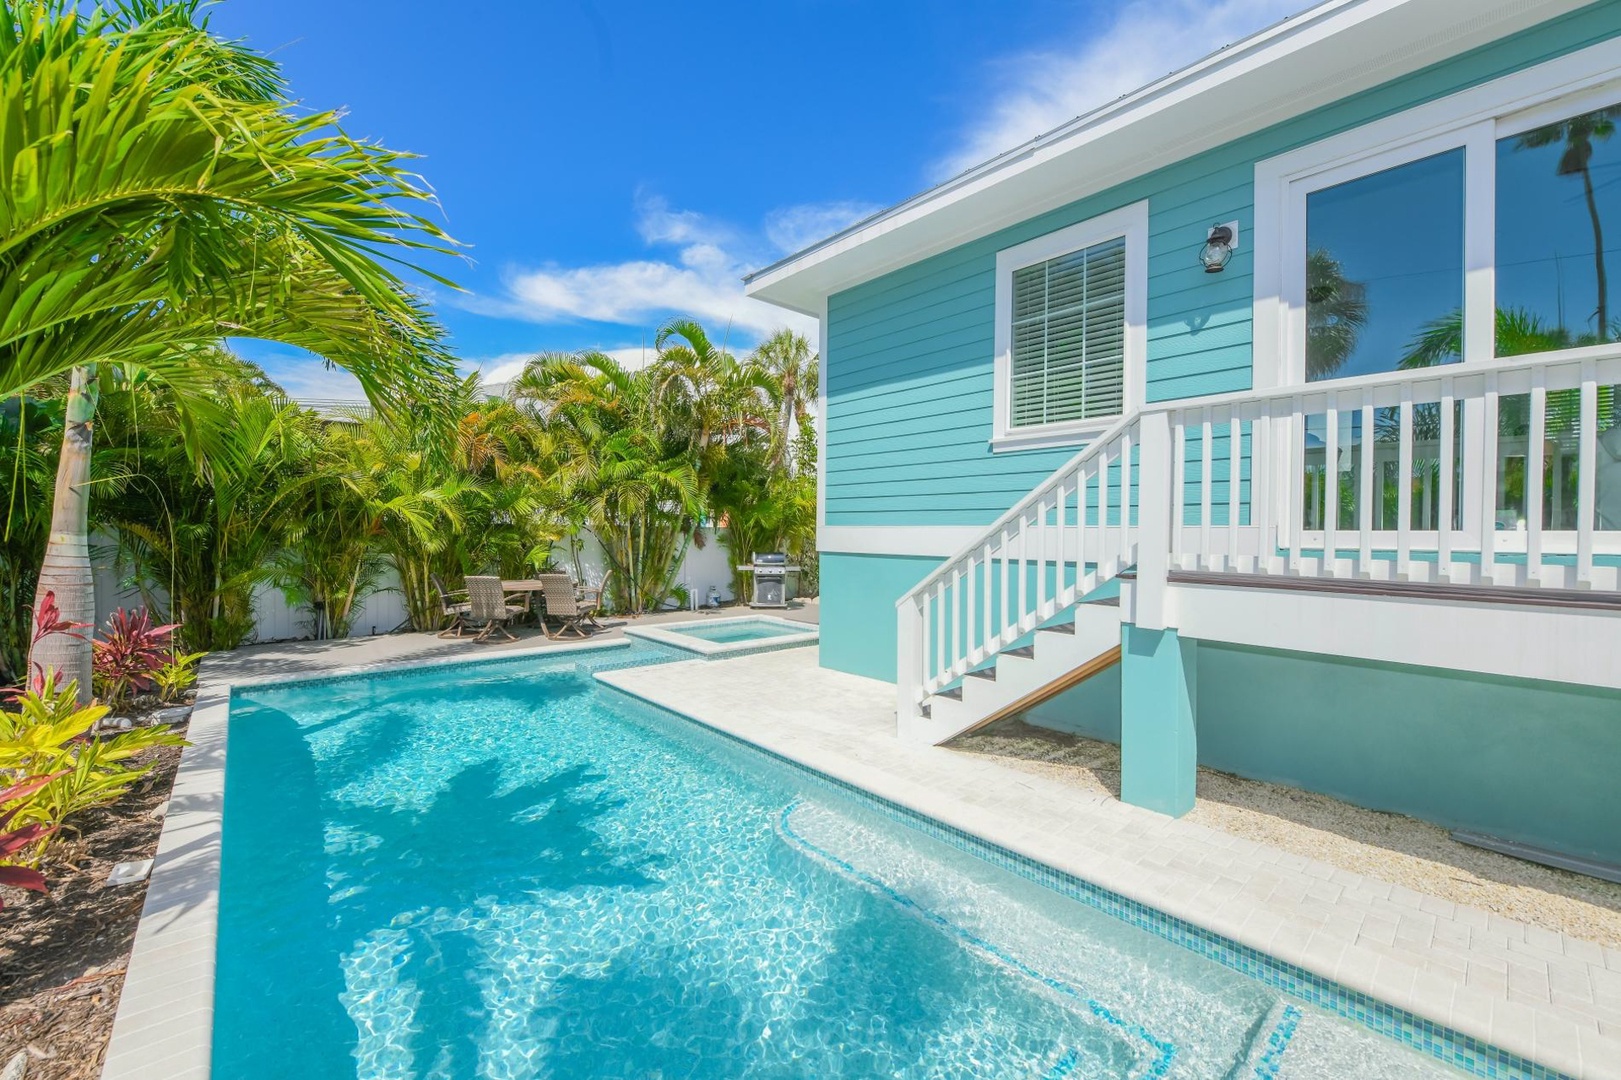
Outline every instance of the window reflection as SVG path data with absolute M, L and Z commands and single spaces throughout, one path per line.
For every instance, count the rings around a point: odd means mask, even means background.
M 1311 193 L 1307 198 L 1306 371 L 1308 381 L 1347 377 L 1461 360 L 1464 211 L 1464 151 L 1460 148 Z
M 1496 355 L 1507 356 L 1616 341 L 1621 335 L 1621 312 L 1613 276 L 1621 243 L 1621 142 L 1613 138 L 1621 113 L 1619 105 L 1577 115 L 1497 141 L 1496 271 L 1497 275 Z

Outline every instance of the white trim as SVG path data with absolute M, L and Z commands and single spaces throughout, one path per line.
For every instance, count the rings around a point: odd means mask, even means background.
M 826 527 L 828 458 L 828 444 L 829 422 L 827 384 L 830 361 L 828 350 L 829 327 L 828 298 L 822 297 L 818 319 L 818 339 L 817 434 L 817 528 L 818 538 Z
M 948 558 L 984 533 L 984 526 L 972 525 L 953 526 L 824 526 L 818 534 L 818 548 L 822 553 L 888 555 Z
M 994 373 L 992 450 L 999 451 L 1081 445 L 1144 403 L 1147 341 L 1147 248 L 1149 202 L 1142 200 L 999 251 L 996 256 Z M 1012 278 L 1014 271 L 1115 239 L 1124 239 L 1126 264 L 1124 288 L 1125 326 L 1124 342 L 1123 403 L 1121 414 L 1075 421 L 1016 427 L 1010 425 L 1012 321 Z

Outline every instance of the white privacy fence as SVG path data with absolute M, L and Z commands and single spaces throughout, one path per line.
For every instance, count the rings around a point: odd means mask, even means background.
M 1157 597 L 1174 572 L 1236 573 L 1547 590 L 1621 589 L 1621 347 L 1611 345 L 1479 364 L 1442 366 L 1158 404 L 1128 415 L 1084 449 L 898 601 L 900 701 L 912 708 L 1132 566 L 1140 593 Z
M 690 546 L 675 578 L 702 605 L 713 586 L 722 602 L 733 599 L 725 544 L 719 529 L 704 528 L 704 547 Z M 280 590 L 261 585 L 255 592 L 253 605 L 255 624 L 253 642 L 290 640 L 311 637 L 310 612 L 289 605 Z M 408 615 L 396 574 L 391 569 L 385 572 L 379 589 L 362 599 L 351 616 L 351 638 L 391 632 L 407 621 Z M 112 537 L 98 536 L 92 544 L 94 566 L 97 621 L 100 626 L 115 609 L 140 607 L 144 602 L 138 590 L 124 586 L 111 561 Z M 583 535 L 579 558 L 585 581 L 600 582 L 607 566 L 600 545 L 588 534 Z M 559 567 L 575 572 L 566 544 L 554 545 L 553 558 Z

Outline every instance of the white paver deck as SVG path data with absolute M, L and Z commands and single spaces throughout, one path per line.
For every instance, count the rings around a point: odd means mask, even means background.
M 696 661 L 598 674 L 610 685 L 965 831 L 1499 1047 L 1583 1080 L 1621 1080 L 1621 952 L 1445 901 L 997 764 L 945 749 L 904 747 L 895 737 L 891 685 L 819 668 L 815 650 L 804 648 L 713 662 Z

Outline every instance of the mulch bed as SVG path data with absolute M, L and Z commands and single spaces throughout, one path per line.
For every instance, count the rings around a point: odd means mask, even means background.
M 101 1071 L 146 890 L 146 883 L 112 886 L 105 882 L 116 863 L 153 857 L 182 748 L 162 746 L 141 757 L 142 761 L 157 761 L 155 767 L 114 805 L 86 812 L 64 829 L 48 852 L 44 870 L 51 890 L 45 895 L 13 889 L 0 889 L 6 906 L 0 912 L 0 1074 L 19 1052 L 27 1054 L 26 1080 L 96 1080 Z

